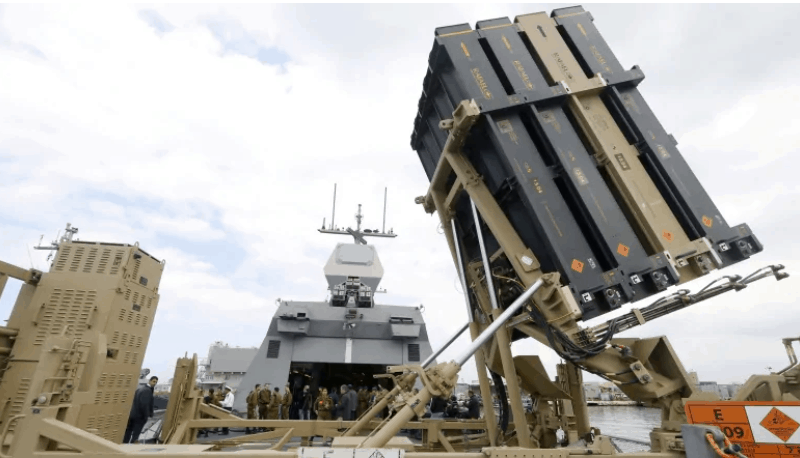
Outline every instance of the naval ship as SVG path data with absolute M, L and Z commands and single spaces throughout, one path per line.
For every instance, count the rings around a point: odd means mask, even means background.
M 335 191 L 334 187 L 334 210 L 330 225 L 326 227 L 324 221 L 319 233 L 350 236 L 354 242 L 337 244 L 323 269 L 330 294 L 326 302 L 288 301 L 280 300 L 265 337 L 241 381 L 239 392 L 235 399 L 234 409 L 241 412 L 246 410 L 246 393 L 257 384 L 268 384 L 284 393 L 285 386 L 289 384 L 294 400 L 298 400 L 304 386 L 308 384 L 314 396 L 323 387 L 329 389 L 343 385 L 393 388 L 391 378 L 375 378 L 374 375 L 386 375 L 386 365 L 419 364 L 432 354 L 421 307 L 377 304 L 375 298 L 384 271 L 375 246 L 367 243 L 366 237 L 395 238 L 393 229 L 386 233 L 384 207 L 384 225 L 381 231 L 362 228 L 362 216 L 360 203 L 356 216 L 356 229 L 335 227 Z M 296 417 L 297 406 L 293 406 L 290 415 Z

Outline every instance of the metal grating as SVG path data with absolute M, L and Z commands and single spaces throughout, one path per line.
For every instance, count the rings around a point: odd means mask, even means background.
M 409 344 L 408 345 L 408 361 L 413 362 L 419 362 L 420 360 L 420 351 L 419 344 L 413 343 Z
M 90 248 L 87 255 L 85 262 L 83 266 L 83 273 L 90 273 L 94 270 L 97 259 L 98 249 L 96 248 Z
M 135 259 L 133 271 L 131 278 L 135 280 L 139 279 L 138 278 L 138 274 L 141 264 L 141 258 L 137 259 Z
M 71 253 L 72 248 L 73 247 L 70 245 L 59 247 L 59 252 L 53 268 L 54 271 L 63 272 L 66 266 L 67 261 Z
M 108 275 L 117 275 L 122 265 L 122 261 L 124 254 L 124 250 L 117 250 L 115 254 L 113 262 L 110 270 Z
M 281 342 L 280 340 L 270 340 L 268 346 L 266 358 L 275 359 L 279 358 L 279 354 Z
M 96 291 L 75 290 L 54 288 L 46 305 L 40 319 L 37 335 L 34 341 L 34 345 L 42 345 L 47 335 L 60 335 L 66 327 L 66 335 L 81 339 L 88 326 L 89 314 L 95 306 Z
M 85 247 L 77 247 L 74 252 L 72 259 L 71 259 L 69 271 L 72 272 L 77 272 L 79 268 L 85 252 Z
M 104 274 L 108 266 L 111 255 L 111 249 L 103 249 L 98 265 L 97 272 L 99 274 Z
M 28 392 L 30 388 L 31 380 L 30 378 L 24 378 L 20 381 L 19 388 L 17 394 L 12 403 L 11 410 L 11 415 L 17 415 L 21 413 Z

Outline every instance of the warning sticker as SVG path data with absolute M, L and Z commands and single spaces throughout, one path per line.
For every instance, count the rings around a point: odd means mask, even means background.
M 618 245 L 617 252 L 621 255 L 627 257 L 629 253 L 629 247 L 621 243 Z
M 582 273 L 583 267 L 584 267 L 584 263 L 576 259 L 574 259 L 571 265 L 571 268 L 576 271 L 580 273 Z
M 759 424 L 785 442 L 795 433 L 800 425 L 777 408 L 773 407 L 764 419 Z
M 673 241 L 673 234 L 669 231 L 665 230 L 662 233 L 663 238 L 670 242 Z
M 713 219 L 710 218 L 704 215 L 702 218 L 702 220 L 703 224 L 710 228 L 713 224 Z
M 736 402 L 732 401 L 704 402 L 691 401 L 686 403 L 685 410 L 689 424 L 705 424 L 717 426 L 731 442 L 741 446 L 743 454 L 750 458 L 800 458 L 800 402 Z

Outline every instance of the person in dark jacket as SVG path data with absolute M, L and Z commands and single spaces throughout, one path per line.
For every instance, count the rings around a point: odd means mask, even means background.
M 331 411 L 331 418 L 334 420 L 338 419 L 341 415 L 340 414 L 340 397 L 338 396 L 336 387 L 332 387 L 329 392 L 329 396 L 333 402 L 333 407 Z
M 353 384 L 348 384 L 347 389 L 348 387 L 347 395 L 349 399 L 349 404 L 350 410 L 349 421 L 353 421 L 357 419 L 358 396 L 352 385 Z
M 468 392 L 469 398 L 468 405 L 469 419 L 480 419 L 480 402 L 478 398 L 472 390 Z
M 347 385 L 341 385 L 341 392 L 339 410 L 338 415 L 345 421 L 351 421 L 351 398 Z
M 311 420 L 310 413 L 313 407 L 313 399 L 310 390 L 310 388 L 307 384 L 303 389 L 303 391 L 300 400 L 300 420 Z
M 448 404 L 447 400 L 443 397 L 437 396 L 433 396 L 431 404 L 431 413 L 444 413 L 446 409 Z
M 136 443 L 146 422 L 154 413 L 154 396 L 153 394 L 154 388 L 158 381 L 158 377 L 154 376 L 149 379 L 148 384 L 140 387 L 135 392 L 127 426 L 124 437 L 123 443 Z
M 460 414 L 459 409 L 457 397 L 454 395 L 452 395 L 445 409 L 445 416 L 449 418 L 459 418 Z

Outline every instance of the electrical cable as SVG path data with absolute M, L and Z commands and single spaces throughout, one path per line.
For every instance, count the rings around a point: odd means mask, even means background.
M 508 428 L 509 420 L 508 398 L 503 381 L 500 375 L 490 370 L 489 369 L 494 385 L 497 390 L 500 414 L 498 420 L 498 425 L 503 434 L 505 434 Z M 486 406 L 487 401 L 484 399 L 484 406 Z

